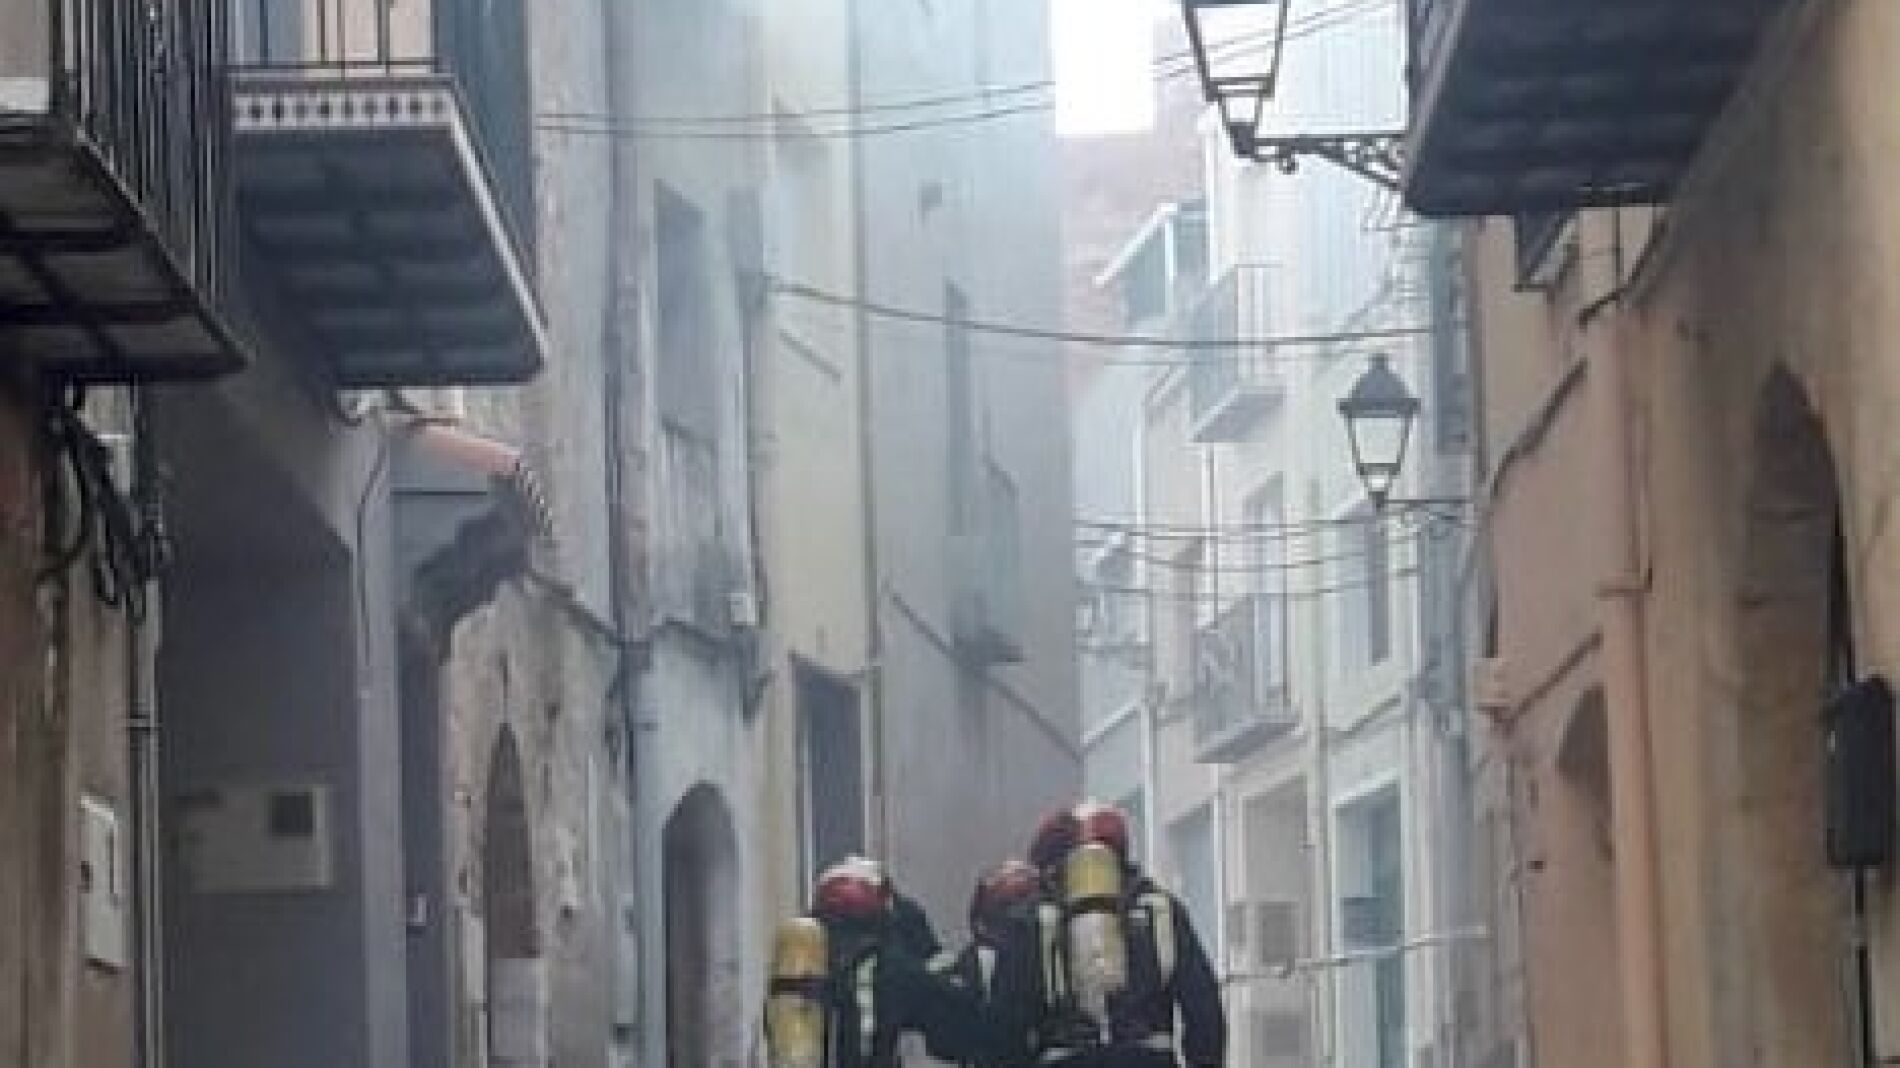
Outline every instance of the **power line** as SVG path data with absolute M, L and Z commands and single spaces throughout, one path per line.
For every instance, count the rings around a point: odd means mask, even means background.
M 1256 595 L 1252 593 L 1226 593 L 1215 591 L 1200 593 L 1185 593 L 1142 587 L 1081 582 L 1077 584 L 1079 589 L 1093 593 L 1109 593 L 1144 598 L 1167 603 L 1230 606 L 1245 598 Z M 1385 570 L 1378 578 L 1299 588 L 1271 594 L 1273 600 L 1303 600 L 1369 589 L 1379 585 L 1387 585 L 1394 581 L 1415 578 L 1420 574 L 1416 566 Z
M 1020 105 L 996 108 L 963 115 L 945 116 L 877 126 L 854 126 L 834 131 L 812 131 L 799 135 L 826 138 L 870 137 L 913 132 L 943 127 L 990 121 L 1001 118 L 1049 111 L 1052 105 L 1040 101 Z M 549 132 L 594 136 L 724 141 L 753 141 L 778 139 L 776 134 L 751 131 L 709 131 L 643 132 L 610 125 L 571 121 L 537 122 L 535 128 Z
M 1223 561 L 1194 561 L 1152 556 L 1137 556 L 1131 557 L 1172 573 L 1217 578 L 1225 576 L 1256 577 L 1312 571 L 1369 559 L 1375 554 L 1365 549 L 1351 549 L 1336 553 L 1277 562 L 1231 563 Z M 1405 543 L 1402 538 L 1388 538 L 1385 545 L 1388 549 Z
M 1102 532 L 1107 535 L 1126 534 L 1133 536 L 1161 536 L 1194 540 L 1212 540 L 1224 537 L 1261 534 L 1319 532 L 1345 527 L 1368 525 L 1378 518 L 1369 514 L 1351 517 L 1323 518 L 1290 522 L 1251 522 L 1186 525 L 1142 520 L 1076 516 L 1073 521 L 1077 527 Z
M 1397 510 L 1399 515 L 1407 517 L 1422 515 L 1438 520 L 1445 517 L 1425 506 L 1394 502 L 1385 516 L 1371 514 L 1281 522 L 1241 522 L 1221 524 L 1176 524 L 1132 518 L 1080 515 L 1073 517 L 1073 524 L 1082 529 L 1102 532 L 1106 535 L 1125 534 L 1135 537 L 1163 540 L 1217 540 L 1228 537 L 1275 534 L 1289 532 L 1294 535 L 1376 524 Z
M 1373 555 L 1368 549 L 1356 548 L 1328 554 L 1291 560 L 1234 563 L 1219 559 L 1218 550 L 1247 549 L 1258 552 L 1266 545 L 1278 542 L 1321 537 L 1329 532 L 1315 531 L 1287 538 L 1219 543 L 1214 544 L 1217 554 L 1212 560 L 1186 558 L 1186 554 L 1171 556 L 1131 549 L 1119 550 L 1126 558 L 1174 571 L 1213 575 L 1226 574 L 1255 574 L 1290 571 L 1348 561 Z M 1387 548 L 1416 542 L 1430 535 L 1424 523 L 1412 523 L 1403 527 L 1366 529 L 1379 535 Z
M 784 111 L 698 116 L 638 116 L 622 120 L 604 112 L 558 111 L 538 113 L 534 121 L 535 128 L 556 133 L 641 139 L 730 140 L 776 139 L 772 131 L 671 129 L 667 127 L 750 125 L 817 118 L 849 119 L 861 116 L 937 109 L 963 103 L 992 103 L 996 97 L 1013 97 L 1055 88 L 1054 78 L 902 101 Z M 987 107 L 974 113 L 940 116 L 865 128 L 851 123 L 835 129 L 804 131 L 804 137 L 848 138 L 912 132 L 985 121 L 1055 108 L 1055 100 L 1046 100 L 1006 107 Z M 1288 30 L 1284 40 L 1292 41 L 1345 24 L 1384 5 L 1377 0 L 1352 0 L 1307 16 Z M 1160 56 L 1154 63 L 1157 82 L 1175 79 L 1197 72 L 1191 51 Z M 1222 44 L 1214 53 L 1233 51 L 1252 40 L 1271 36 L 1273 31 L 1258 31 Z
M 1202 356 L 1198 358 L 1175 356 L 1127 356 L 1093 357 L 1087 360 L 1087 367 L 1124 367 L 1161 369 L 1184 368 L 1199 362 L 1236 362 L 1242 367 L 1275 367 L 1327 362 L 1378 355 L 1416 355 L 1408 350 L 1395 351 L 1389 346 L 1367 346 L 1337 347 L 1327 344 L 1319 351 L 1300 353 L 1272 352 L 1229 356 Z M 1021 351 L 978 346 L 971 350 L 974 357 L 1015 363 L 1065 365 L 1072 361 L 1070 355 L 1040 347 Z M 837 336 L 846 329 L 845 325 L 818 320 L 802 320 L 796 324 L 800 328 L 820 329 Z M 846 298 L 841 298 L 840 308 L 855 306 Z M 1170 347 L 1182 347 L 1178 341 L 1168 341 Z
M 1083 344 L 1105 347 L 1210 350 L 1263 349 L 1325 346 L 1344 342 L 1386 340 L 1430 335 L 1442 327 L 1431 324 L 1321 334 L 1257 337 L 1179 338 L 1145 335 L 1123 335 L 1065 331 L 1056 329 L 962 318 L 857 299 L 802 284 L 773 278 L 771 285 L 776 292 L 831 306 L 861 309 L 881 318 L 932 325 L 956 327 L 976 333 L 1032 340 Z
M 720 125 L 802 120 L 812 118 L 847 117 L 933 109 L 961 103 L 989 102 L 997 97 L 1006 97 L 1047 90 L 1056 86 L 1054 78 L 903 100 L 866 103 L 857 107 L 847 106 L 817 107 L 794 110 L 690 116 L 672 115 L 637 116 L 622 120 L 613 119 L 605 113 L 594 111 L 548 111 L 536 113 L 536 120 L 610 121 L 621 126 L 648 125 Z
M 995 98 L 1051 90 L 1060 84 L 1054 77 L 900 100 L 805 108 L 796 110 L 704 115 L 650 115 L 618 120 L 598 111 L 550 111 L 537 113 L 536 119 L 606 121 L 621 125 L 720 125 L 758 123 L 815 118 L 835 118 L 934 109 L 962 103 L 989 103 Z M 1304 16 L 1291 24 L 1294 32 L 1303 34 L 1338 25 L 1381 6 L 1379 0 L 1351 0 Z M 1192 49 L 1165 53 L 1152 60 L 1157 82 L 1179 78 L 1198 70 Z M 1210 50 L 1212 56 L 1228 56 L 1274 35 L 1275 30 L 1267 29 L 1240 35 Z

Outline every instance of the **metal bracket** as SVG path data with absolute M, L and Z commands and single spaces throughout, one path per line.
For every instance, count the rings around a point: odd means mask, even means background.
M 1400 192 L 1403 167 L 1403 132 L 1367 132 L 1332 135 L 1292 135 L 1256 139 L 1248 146 L 1252 150 L 1241 154 L 1258 162 L 1270 163 L 1289 175 L 1298 169 L 1302 156 L 1318 157 L 1391 191 Z

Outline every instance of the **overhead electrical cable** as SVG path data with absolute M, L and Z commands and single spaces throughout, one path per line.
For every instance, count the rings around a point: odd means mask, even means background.
M 784 111 L 695 116 L 639 116 L 623 120 L 603 112 L 553 111 L 538 113 L 533 125 L 548 132 L 616 137 L 726 141 L 735 140 L 775 139 L 779 134 L 770 130 L 694 130 L 692 126 L 744 126 L 819 119 L 842 122 L 865 115 L 882 115 L 933 110 L 959 104 L 984 104 L 978 111 L 869 126 L 849 122 L 835 129 L 809 130 L 790 135 L 827 138 L 877 136 L 974 123 L 1053 109 L 1057 104 L 1051 99 L 1011 106 L 993 106 L 999 98 L 1009 98 L 1054 89 L 1057 83 L 1051 78 L 1037 81 L 850 107 L 826 107 Z M 1383 6 L 1375 0 L 1350 0 L 1296 21 L 1285 36 L 1291 41 L 1342 25 Z M 1192 53 L 1173 53 L 1155 60 L 1158 82 L 1196 74 Z M 1253 39 L 1273 36 L 1270 30 L 1241 36 L 1214 49 L 1216 55 L 1242 50 Z
M 1421 326 L 1390 335 L 1370 336 L 1364 333 L 1297 335 L 1290 338 L 1269 338 L 1266 346 L 1236 339 L 1233 355 L 1169 356 L 1091 356 L 1081 365 L 1086 367 L 1183 368 L 1201 362 L 1237 362 L 1243 367 L 1274 367 L 1321 363 L 1375 356 L 1401 357 L 1424 356 L 1424 352 L 1367 343 L 1404 337 L 1427 337 L 1432 331 Z M 1065 367 L 1075 362 L 1070 353 L 1039 347 L 1017 350 L 974 345 L 970 354 L 980 359 L 1022 363 L 1041 363 Z M 801 329 L 816 329 L 835 334 L 846 329 L 846 325 L 814 320 L 802 320 L 788 325 Z M 856 302 L 849 297 L 824 302 L 840 308 L 854 307 Z M 1078 344 L 1099 344 L 1089 336 L 1079 335 L 1057 340 L 1071 340 Z M 1183 339 L 1165 339 L 1165 347 L 1184 348 Z M 925 318 L 934 325 L 969 325 L 948 320 L 938 322 Z M 1266 352 L 1239 352 L 1243 347 L 1266 347 Z M 1012 340 L 1048 341 L 1047 337 L 1024 338 L 1016 335 Z M 1275 351 L 1286 346 L 1310 350 L 1297 352 Z M 1155 339 L 1156 348 L 1164 345 L 1163 339 Z
M 939 313 L 898 307 L 874 301 L 863 301 L 800 283 L 774 279 L 770 282 L 775 292 L 831 306 L 862 309 L 877 317 L 893 320 L 962 328 L 974 333 L 1042 341 L 1064 342 L 1107 347 L 1206 350 L 1268 349 L 1290 347 L 1315 347 L 1347 342 L 1429 336 L 1442 328 L 1442 324 L 1428 324 L 1316 334 L 1249 337 L 1206 337 L 1174 338 L 1161 336 L 1064 331 L 1050 328 L 954 317 Z

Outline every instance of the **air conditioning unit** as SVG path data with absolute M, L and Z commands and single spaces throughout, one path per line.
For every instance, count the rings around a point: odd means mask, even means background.
M 1233 903 L 1229 907 L 1226 930 L 1230 958 L 1239 970 L 1250 973 L 1274 973 L 1293 968 L 1304 954 L 1306 942 L 1301 904 L 1293 900 L 1252 900 Z
M 1310 1024 L 1306 1011 L 1297 1009 L 1256 1009 L 1250 1013 L 1251 1051 L 1253 1063 L 1274 1068 L 1308 1064 Z
M 330 888 L 333 880 L 331 789 L 321 784 L 291 784 L 223 786 L 179 798 L 181 844 L 187 884 L 197 894 L 222 894 L 315 891 Z

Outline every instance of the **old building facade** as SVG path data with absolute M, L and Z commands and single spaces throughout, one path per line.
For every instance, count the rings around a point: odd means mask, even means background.
M 1709 45 L 1698 91 L 1675 81 L 1617 104 L 1642 123 L 1677 122 L 1639 147 L 1613 136 L 1584 155 L 1560 135 L 1544 142 L 1541 178 L 1505 160 L 1496 169 L 1447 147 L 1479 120 L 1445 92 L 1422 92 L 1413 119 L 1412 199 L 1428 210 L 1519 214 L 1471 225 L 1472 336 L 1481 361 L 1489 571 L 1496 594 L 1478 677 L 1491 720 L 1487 783 L 1501 1004 L 1496 1063 L 1599 1064 L 1612 1037 L 1626 1065 L 1875 1063 L 1894 1051 L 1888 897 L 1877 879 L 1867 901 L 1873 951 L 1863 973 L 1850 946 L 1857 915 L 1850 877 L 1828 867 L 1823 702 L 1849 682 L 1888 671 L 1893 645 L 1883 621 L 1895 571 L 1881 531 L 1891 446 L 1878 427 L 1892 406 L 1890 252 L 1893 213 L 1885 190 L 1893 127 L 1881 64 L 1900 27 L 1886 6 L 1847 2 L 1752 5 L 1719 27 L 1665 18 L 1640 35 L 1642 49 Z M 1415 30 L 1431 83 L 1484 91 L 1472 40 Z M 1880 802 L 1850 795 L 1842 811 L 1884 825 Z M 1635 57 L 1580 60 L 1601 80 Z M 1587 20 L 1558 31 L 1570 37 L 1615 31 Z M 1469 3 L 1468 34 L 1493 13 Z M 1511 1003 L 1526 1008 L 1527 1027 L 1511 1032 Z
M 1466 914 L 1458 871 L 1465 827 L 1460 575 L 1469 544 L 1463 495 L 1470 436 L 1455 290 L 1460 268 L 1456 234 L 1403 216 L 1389 194 L 1350 172 L 1316 164 L 1293 173 L 1228 160 L 1224 132 L 1209 120 L 1200 127 L 1205 194 L 1160 205 L 1099 278 L 1104 290 L 1125 296 L 1124 334 L 1183 338 L 1164 355 L 1100 353 L 1078 386 L 1078 564 L 1090 599 L 1083 630 L 1089 787 L 1144 818 L 1152 866 L 1181 891 L 1223 964 L 1236 1058 L 1259 1065 L 1466 1063 L 1462 954 L 1484 936 Z M 1275 102 L 1296 113 L 1387 122 L 1396 13 L 1378 5 L 1303 29 Z M 1385 361 L 1422 406 L 1406 469 L 1383 510 L 1369 501 L 1338 406 L 1375 358 Z
M 975 868 L 1010 852 L 1035 811 L 1076 789 L 1074 691 L 1060 365 L 992 362 L 968 341 L 983 321 L 1050 326 L 1060 321 L 1045 115 L 1003 124 L 999 169 L 956 131 L 874 141 L 837 120 L 758 122 L 785 107 L 825 113 L 1045 76 L 1041 5 L 953 14 L 807 5 L 597 4 L 536 15 L 514 2 L 176 4 L 152 37 L 22 0 L 0 7 L 0 204 L 5 370 L 0 629 L 6 713 L 1 1044 L 33 1065 L 694 1065 L 751 1061 L 770 924 L 801 905 L 813 867 L 849 850 L 882 852 L 950 934 Z M 146 63 L 149 44 L 206 81 L 88 82 L 109 65 Z M 203 151 L 161 173 L 132 163 L 165 137 Z M 975 804 L 964 839 L 935 839 L 944 812 Z M 871 302 L 938 315 L 934 328 L 871 314 Z M 953 381 L 965 389 L 957 420 L 927 418 Z M 106 89 L 160 94 L 107 117 Z M 662 116 L 706 119 L 651 137 Z

